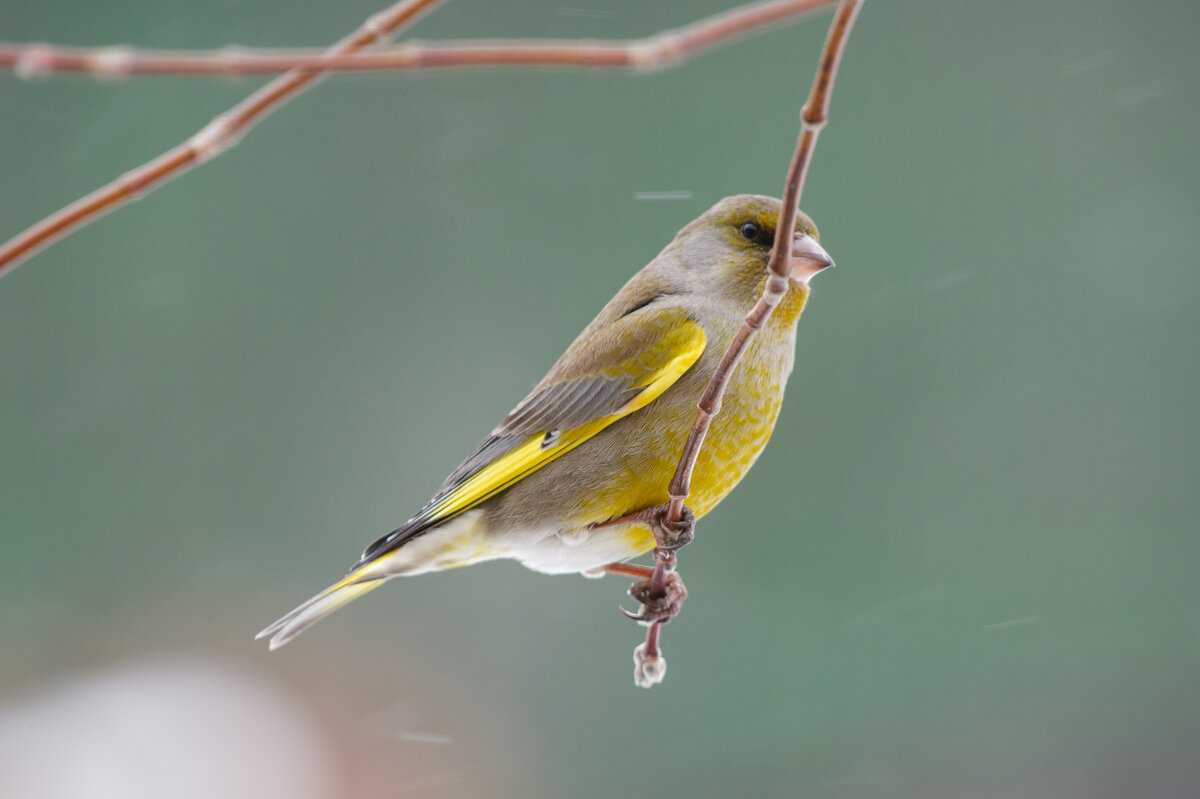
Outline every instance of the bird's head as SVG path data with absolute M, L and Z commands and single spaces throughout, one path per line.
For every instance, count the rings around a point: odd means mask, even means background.
M 675 260 L 688 271 L 690 280 L 697 281 L 708 295 L 735 300 L 742 307 L 759 297 L 768 272 L 768 265 L 776 236 L 781 203 L 777 199 L 756 195 L 735 195 L 722 200 L 681 230 L 668 250 L 674 250 Z M 789 275 L 793 288 L 806 291 L 808 282 L 815 274 L 833 265 L 832 259 L 820 245 L 818 229 L 807 215 L 797 212 L 791 238 L 792 261 Z

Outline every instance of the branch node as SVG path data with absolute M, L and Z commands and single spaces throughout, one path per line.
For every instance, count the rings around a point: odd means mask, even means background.
M 686 55 L 681 38 L 674 32 L 666 32 L 632 44 L 629 51 L 630 61 L 636 69 L 649 72 L 663 69 L 678 65 L 684 60 Z
M 107 80 L 122 80 L 128 78 L 133 72 L 136 60 L 136 53 L 131 47 L 117 45 L 98 49 L 87 58 L 87 69 L 99 78 Z
M 820 132 L 826 125 L 828 121 L 827 117 L 819 112 L 814 113 L 810 119 L 810 109 L 807 103 L 800 112 L 800 118 L 803 125 L 814 132 Z
M 235 45 L 228 45 L 219 51 L 221 63 L 223 64 L 225 73 L 228 77 L 238 79 L 245 77 L 247 73 L 246 65 L 250 55 L 246 48 Z
M 392 11 L 390 8 L 366 19 L 362 26 L 362 31 L 369 34 L 373 39 L 373 43 L 377 43 L 389 37 L 393 28 L 390 17 Z
M 45 78 L 55 71 L 55 53 L 53 48 L 45 44 L 33 44 L 23 50 L 16 59 L 13 66 L 14 74 L 22 80 L 31 80 Z
M 705 425 L 709 425 L 714 418 L 718 415 L 722 407 L 723 399 L 719 394 L 706 392 L 697 404 L 698 414 L 702 418 Z
M 786 294 L 789 288 L 788 278 L 772 273 L 768 279 L 762 296 L 763 300 L 772 307 L 776 306 Z
M 189 139 L 187 145 L 193 154 L 197 164 L 210 160 L 235 144 L 237 137 L 233 123 L 228 115 L 222 114 L 212 120 Z

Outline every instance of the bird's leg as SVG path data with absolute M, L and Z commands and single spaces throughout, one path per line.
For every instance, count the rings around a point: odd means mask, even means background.
M 620 562 L 606 565 L 603 571 L 610 574 L 615 574 L 644 580 L 649 579 L 653 573 L 654 567 L 637 564 L 632 564 Z
M 654 568 L 629 564 L 610 564 L 605 571 L 642 578 L 629 589 L 630 595 L 642 605 L 636 614 L 621 609 L 626 615 L 644 625 L 665 624 L 680 612 L 687 593 L 684 583 L 675 570 L 677 563 L 676 550 L 691 542 L 694 536 L 695 514 L 684 506 L 682 518 L 677 522 L 670 520 L 667 504 L 650 508 L 597 525 L 606 526 L 617 524 L 642 523 L 649 527 L 656 541 L 655 556 L 656 563 Z

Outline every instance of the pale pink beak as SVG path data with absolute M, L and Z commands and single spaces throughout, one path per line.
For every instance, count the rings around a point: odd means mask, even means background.
M 794 237 L 792 249 L 792 262 L 790 278 L 798 282 L 807 284 L 811 278 L 819 272 L 834 265 L 832 258 L 828 254 L 812 236 L 806 234 Z

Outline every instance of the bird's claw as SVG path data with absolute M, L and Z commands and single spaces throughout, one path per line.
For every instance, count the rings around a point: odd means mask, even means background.
M 648 521 L 651 530 L 655 538 L 657 550 L 674 551 L 692 542 L 694 535 L 696 516 L 690 508 L 683 506 L 682 517 L 679 521 L 671 520 L 668 515 L 668 506 L 664 505 L 656 508 Z
M 682 509 L 680 520 L 674 521 L 669 518 L 669 504 L 663 504 L 592 524 L 592 528 L 606 527 L 615 525 L 642 524 L 648 526 L 655 540 L 657 552 L 672 552 L 688 544 L 693 540 L 696 517 L 693 511 L 685 505 Z
M 636 614 L 620 607 L 622 613 L 643 625 L 660 624 L 668 623 L 674 616 L 678 615 L 687 596 L 687 590 L 678 574 L 670 573 L 666 579 L 666 588 L 663 596 L 652 596 L 650 580 L 646 580 L 636 583 L 629 589 L 629 593 L 641 606 Z

